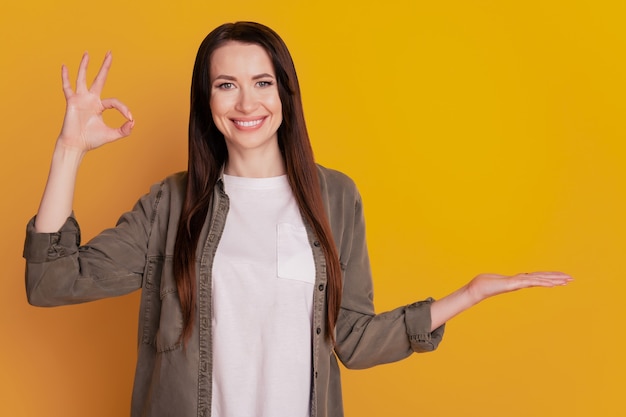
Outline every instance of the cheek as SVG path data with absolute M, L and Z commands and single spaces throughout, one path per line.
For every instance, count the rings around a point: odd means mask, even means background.
M 214 115 L 219 114 L 219 101 L 214 98 L 214 96 L 211 96 L 209 103 L 209 106 L 212 114 Z
M 280 116 L 280 117 L 282 121 L 282 104 L 279 97 L 277 96 L 272 100 L 271 107 L 272 105 L 272 110 L 274 114 Z
M 219 117 L 213 112 L 211 113 L 212 119 L 214 124 L 220 133 L 224 134 L 224 126 Z
M 229 111 L 233 106 L 235 97 L 233 94 L 227 94 L 221 91 L 217 91 L 212 93 L 210 97 L 209 103 L 211 110 L 213 114 L 218 116 L 223 115 Z
M 227 136 L 228 132 L 228 130 L 225 122 L 223 118 L 212 109 L 211 111 L 211 115 L 213 122 L 213 123 L 217 129 L 222 135 Z
M 222 117 L 224 114 L 224 105 L 223 100 L 217 100 L 212 96 L 209 103 L 212 117 L 214 122 L 221 131 L 222 129 Z

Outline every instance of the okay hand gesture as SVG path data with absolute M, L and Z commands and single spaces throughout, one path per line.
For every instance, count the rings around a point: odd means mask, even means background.
M 100 95 L 104 86 L 112 61 L 112 54 L 108 52 L 98 73 L 91 86 L 87 88 L 86 76 L 89 59 L 89 55 L 85 53 L 82 58 L 77 75 L 76 90 L 72 90 L 67 67 L 63 64 L 62 71 L 62 77 L 63 89 L 66 100 L 66 111 L 62 129 L 58 141 L 58 145 L 84 153 L 103 145 L 129 135 L 134 127 L 134 120 L 127 106 L 115 98 L 100 99 Z M 102 117 L 103 112 L 109 109 L 117 109 L 127 120 L 122 126 L 115 128 L 106 125 Z

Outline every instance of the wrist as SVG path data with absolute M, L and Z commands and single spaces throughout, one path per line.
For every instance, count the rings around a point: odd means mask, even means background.
M 475 284 L 477 279 L 475 278 L 462 288 L 468 301 L 469 306 L 473 306 L 479 303 L 486 298 L 478 291 Z
M 63 140 L 59 138 L 56 143 L 53 153 L 53 160 L 65 163 L 75 163 L 77 166 L 82 160 L 87 151 L 82 149 L 66 145 Z

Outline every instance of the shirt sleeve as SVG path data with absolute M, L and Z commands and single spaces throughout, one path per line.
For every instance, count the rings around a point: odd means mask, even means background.
M 159 184 L 152 188 L 151 192 L 140 199 L 132 210 L 121 216 L 116 226 L 102 232 L 82 247 L 79 225 L 73 215 L 67 219 L 64 225 L 56 233 L 37 233 L 34 226 L 35 218 L 31 219 L 27 226 L 23 255 L 26 260 L 26 293 L 30 304 L 40 306 L 54 306 L 79 303 L 126 294 L 141 287 L 150 231 L 161 192 Z
M 347 368 L 364 368 L 400 360 L 407 357 L 414 352 L 428 352 L 436 349 L 443 337 L 445 325 L 430 332 L 431 323 L 430 304 L 435 300 L 431 298 L 376 315 L 373 303 L 373 286 L 365 233 L 365 227 L 361 199 L 355 190 L 354 215 L 352 224 L 347 223 L 345 232 L 341 242 L 340 255 L 344 278 L 344 284 L 342 296 L 342 303 L 336 327 L 336 343 L 335 352 Z

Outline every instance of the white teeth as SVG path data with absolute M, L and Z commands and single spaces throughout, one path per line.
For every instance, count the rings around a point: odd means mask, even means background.
M 255 126 L 259 124 L 264 120 L 262 119 L 258 119 L 260 120 L 248 121 L 243 121 L 235 120 L 234 123 L 240 126 L 245 127 L 251 127 Z

